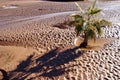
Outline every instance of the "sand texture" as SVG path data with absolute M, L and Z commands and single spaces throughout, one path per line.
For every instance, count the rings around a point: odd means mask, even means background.
M 106 1 L 97 3 L 97 6 L 103 9 L 103 13 L 100 13 L 101 17 L 111 21 L 114 23 L 111 27 L 106 27 L 102 28 L 103 30 L 103 34 L 100 38 L 99 36 L 95 44 L 92 39 L 89 42 L 90 47 L 87 48 L 89 49 L 81 49 L 74 46 L 73 42 L 76 36 L 75 35 L 74 28 L 70 27 L 65 28 L 62 26 L 63 28 L 53 26 L 65 21 L 69 19 L 68 15 L 78 11 L 76 7 L 73 2 L 57 2 L 53 1 L 31 0 L 18 0 L 20 1 L 12 0 L 7 0 L 3 1 L 0 1 L 0 69 L 4 69 L 8 74 L 9 79 L 12 80 L 120 80 L 120 24 L 120 11 L 119 13 L 120 7 L 120 2 L 118 1 Z M 92 2 L 82 1 L 77 2 L 80 4 L 83 9 L 87 9 L 85 8 Z M 16 6 L 16 8 L 7 8 L 10 6 Z M 0 72 L 0 79 L 2 78 L 2 74 Z

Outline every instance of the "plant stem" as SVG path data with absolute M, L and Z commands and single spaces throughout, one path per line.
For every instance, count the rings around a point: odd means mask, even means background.
M 81 12 L 84 13 L 84 12 L 80 6 L 76 1 L 75 3 L 76 5 Z

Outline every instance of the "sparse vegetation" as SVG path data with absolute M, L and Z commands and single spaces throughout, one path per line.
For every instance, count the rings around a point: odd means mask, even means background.
M 99 14 L 102 10 L 95 7 L 96 3 L 96 0 L 95 0 L 92 5 L 93 6 L 88 7 L 88 9 L 84 11 L 82 9 L 76 1 L 75 3 L 80 11 L 80 13 L 74 14 L 71 15 L 72 19 L 73 20 L 69 22 L 69 25 L 75 27 L 76 36 L 80 36 L 80 34 L 82 35 L 84 39 L 82 43 L 81 42 L 80 47 L 84 47 L 84 48 L 88 46 L 88 40 L 90 39 L 94 39 L 95 42 L 96 38 L 96 37 L 101 35 L 102 34 L 102 30 L 101 28 L 105 26 L 110 26 L 111 24 L 112 23 L 108 21 L 103 19 L 98 18 L 98 14 L 99 16 L 98 12 Z

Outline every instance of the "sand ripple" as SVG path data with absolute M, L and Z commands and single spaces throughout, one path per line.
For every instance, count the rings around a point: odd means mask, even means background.
M 36 49 L 37 48 L 41 48 L 47 50 L 49 54 L 38 55 L 34 57 L 30 57 L 25 61 L 21 62 L 16 69 L 9 73 L 10 79 L 25 80 L 23 79 L 38 80 L 119 80 L 120 78 L 120 30 L 120 25 L 116 24 L 114 24 L 110 27 L 109 28 L 107 27 L 103 28 L 103 35 L 99 38 L 115 38 L 117 39 L 108 44 L 106 44 L 104 48 L 98 51 L 90 50 L 86 51 L 78 50 L 80 49 L 75 50 L 74 48 L 66 49 L 67 46 L 71 46 L 73 45 L 73 41 L 75 37 L 74 29 L 72 28 L 65 29 L 61 29 L 52 26 L 57 23 L 63 22 L 69 18 L 66 16 L 66 12 L 64 13 L 57 13 L 50 15 L 45 15 L 34 17 L 28 18 L 12 21 L 6 22 L 2 24 L 1 22 L 0 26 L 0 45 L 6 45 L 23 46 L 27 47 L 30 46 Z M 117 18 L 118 23 L 119 21 L 119 11 L 115 10 L 114 12 L 110 10 L 105 10 L 107 11 L 104 11 L 107 16 L 103 16 L 107 19 L 111 18 L 114 22 L 113 17 Z M 57 47 L 61 48 L 60 49 L 60 50 L 56 48 Z M 23 67 L 23 64 L 27 64 L 25 65 Z M 57 5 L 59 5 L 60 6 L 58 2 Z M 73 10 L 75 7 L 71 9 Z M 44 6 L 47 7 L 47 5 Z M 68 8 L 68 6 L 65 7 Z M 49 6 L 52 4 L 48 5 Z M 64 8 L 63 11 L 65 10 Z M 6 55 L 8 54 L 3 54 Z M 22 68 L 21 66 L 22 63 Z

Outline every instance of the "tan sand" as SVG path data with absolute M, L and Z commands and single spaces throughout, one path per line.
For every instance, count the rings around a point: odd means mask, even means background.
M 27 57 L 31 55 L 40 54 L 40 56 L 43 52 L 44 51 L 45 53 L 45 50 L 43 50 L 39 48 L 39 51 L 38 49 L 28 48 L 30 47 L 25 48 L 23 47 L 9 46 L 0 46 L 0 65 L 1 63 L 0 68 L 2 69 L 6 69 L 4 70 L 9 71 L 15 69 L 16 67 L 21 61 L 26 60 Z
M 77 9 L 73 2 L 64 2 L 38 1 L 39 0 L 33 1 L 22 1 L 20 0 L 19 3 L 16 1 L 12 1 L 6 0 L 1 2 L 0 5 L 0 58 L 0 68 L 6 70 L 10 79 L 23 80 L 29 80 L 27 79 L 34 80 L 100 80 L 104 79 L 103 80 L 107 79 L 112 80 L 119 80 L 120 78 L 119 74 L 120 72 L 120 37 L 120 31 L 119 33 L 120 28 L 119 24 L 114 24 L 112 27 L 108 28 L 107 27 L 103 28 L 103 35 L 97 41 L 94 45 L 90 39 L 89 44 L 91 46 L 93 46 L 92 49 L 86 51 L 78 49 L 73 47 L 73 41 L 75 37 L 75 35 L 74 28 L 62 29 L 55 27 L 53 27 L 54 24 L 61 23 L 68 19 L 67 15 L 71 13 L 71 11 L 76 11 Z M 112 21 L 117 23 L 119 22 L 119 17 L 120 11 L 119 13 L 120 8 L 118 8 L 119 2 L 114 1 L 116 2 L 104 2 L 104 5 L 102 2 L 98 5 L 102 8 L 106 8 L 104 11 L 105 15 L 103 17 L 109 20 L 109 19 L 113 19 Z M 19 8 L 11 9 L 3 9 L 3 5 L 9 6 L 10 5 L 15 5 Z M 89 5 L 89 2 L 79 2 L 83 8 L 87 8 L 85 7 Z M 111 8 L 107 10 L 106 9 L 113 5 L 118 7 L 114 10 Z M 112 18 L 116 18 L 116 20 L 114 21 L 114 19 Z M 55 48 L 58 47 L 58 49 Z
M 93 39 L 90 39 L 88 42 L 88 46 L 85 48 L 81 48 L 81 50 L 89 50 L 87 51 L 91 50 L 95 50 L 93 51 L 97 50 L 98 51 L 104 48 L 104 46 L 117 39 L 111 38 L 99 38 L 98 40 L 97 38 L 95 42 Z M 83 39 L 81 39 L 80 43 L 82 43 Z M 79 43 L 78 45 L 80 45 Z

